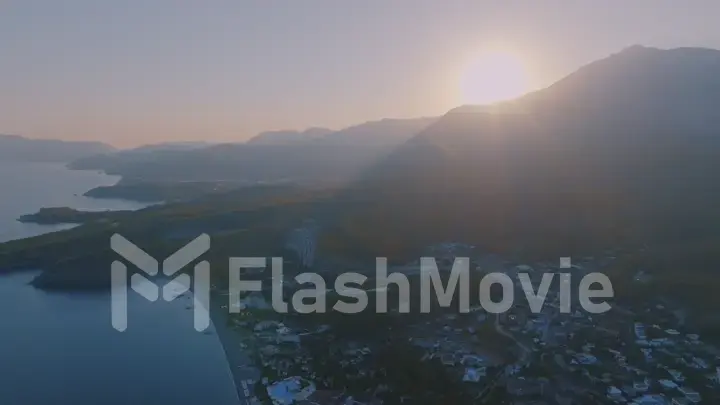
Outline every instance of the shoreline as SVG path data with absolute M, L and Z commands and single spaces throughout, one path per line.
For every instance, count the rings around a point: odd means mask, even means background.
M 254 396 L 254 383 L 260 379 L 261 375 L 260 370 L 253 365 L 252 360 L 247 351 L 240 346 L 241 337 L 239 333 L 229 327 L 227 323 L 228 317 L 227 309 L 223 309 L 223 301 L 227 300 L 227 297 L 212 294 L 210 304 L 210 314 L 213 327 L 225 354 L 227 364 L 234 383 L 240 405 L 250 405 Z

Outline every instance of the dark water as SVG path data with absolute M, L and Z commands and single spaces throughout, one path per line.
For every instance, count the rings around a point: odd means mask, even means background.
M 128 330 L 122 333 L 111 328 L 109 295 L 102 293 L 48 294 L 26 285 L 33 275 L 29 272 L 0 276 L 0 405 L 89 404 L 119 405 L 200 404 L 237 405 L 237 396 L 221 344 L 215 334 L 205 334 L 194 331 L 188 299 L 182 297 L 172 302 L 149 303 L 136 294 L 129 294 Z M 5 240 L 42 233 L 58 227 L 43 227 L 17 223 L 14 219 L 19 215 L 35 211 L 42 206 L 65 205 L 88 209 L 134 209 L 139 205 L 121 201 L 111 202 L 76 197 L 94 186 L 112 184 L 118 179 L 94 173 L 70 171 L 53 165 L 12 165 L 0 163 L 0 190 L 4 191 L 0 203 L 0 236 Z

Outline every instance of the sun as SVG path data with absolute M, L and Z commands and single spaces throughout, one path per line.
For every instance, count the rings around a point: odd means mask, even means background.
M 522 59 L 511 51 L 485 51 L 471 61 L 465 70 L 461 82 L 461 90 L 464 103 L 473 104 L 489 104 L 518 97 L 529 91 L 529 83 L 528 74 Z

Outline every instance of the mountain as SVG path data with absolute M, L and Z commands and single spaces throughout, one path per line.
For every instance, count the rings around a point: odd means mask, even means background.
M 713 236 L 720 219 L 715 207 L 720 201 L 720 118 L 715 110 L 720 98 L 720 51 L 688 48 L 662 50 L 635 46 L 588 65 L 547 88 L 492 108 L 463 107 L 453 110 L 400 147 L 370 170 L 347 190 L 343 198 L 355 207 L 326 239 L 331 249 L 354 249 L 363 245 L 366 255 L 409 255 L 432 243 L 451 240 L 471 243 L 493 250 L 552 257 L 634 244 Z
M 395 147 L 406 141 L 436 120 L 436 116 L 407 119 L 385 119 L 374 121 L 370 121 L 335 131 L 325 128 L 311 128 L 304 131 L 295 131 L 291 130 L 281 131 L 271 131 L 263 132 L 247 141 L 247 144 L 264 145 L 287 145 L 305 143 L 319 145 L 340 145 L 366 147 Z
M 348 181 L 372 165 L 434 120 L 429 118 L 406 119 L 392 119 L 370 122 L 334 132 L 319 128 L 312 128 L 303 132 L 285 131 L 264 133 L 245 144 L 224 144 L 189 150 L 154 150 L 144 153 L 130 151 L 81 159 L 71 164 L 71 168 L 103 170 L 111 174 L 122 175 L 125 181 L 221 181 L 264 182 L 335 183 Z M 292 141 L 299 137 L 306 140 Z
M 313 140 L 331 133 L 333 132 L 331 129 L 314 127 L 303 131 L 288 130 L 278 131 L 268 131 L 260 133 L 246 142 L 247 144 L 262 145 L 286 145 L 309 141 Z
M 78 169 L 86 169 L 91 168 L 122 176 L 125 182 L 219 182 L 276 182 L 321 183 L 346 181 L 364 170 L 390 151 L 384 148 L 372 147 L 352 147 L 344 145 L 306 144 L 288 145 L 223 144 L 201 149 L 186 151 L 164 151 L 145 154 L 113 155 L 75 161 L 70 167 Z
M 199 149 L 211 146 L 214 144 L 203 141 L 189 141 L 187 142 L 170 142 L 155 144 L 151 144 L 145 145 L 126 151 L 131 153 L 142 152 L 169 151 L 178 150 L 178 151 Z
M 313 140 L 315 144 L 326 144 L 369 147 L 395 147 L 403 143 L 435 121 L 438 117 L 420 117 L 422 118 L 402 119 L 384 119 L 376 121 L 371 121 L 349 127 L 326 135 Z
M 0 161 L 20 161 L 43 162 L 69 162 L 87 156 L 111 152 L 114 148 L 106 144 L 98 142 L 89 142 L 67 141 L 43 139 L 31 139 L 13 135 L 0 135 Z

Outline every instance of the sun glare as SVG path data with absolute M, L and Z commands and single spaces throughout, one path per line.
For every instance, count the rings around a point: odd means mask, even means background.
M 529 83 L 528 76 L 523 60 L 513 53 L 502 51 L 489 51 L 481 54 L 470 63 L 464 72 L 461 85 L 461 90 L 464 103 L 473 104 L 489 104 L 518 97 L 529 91 Z

